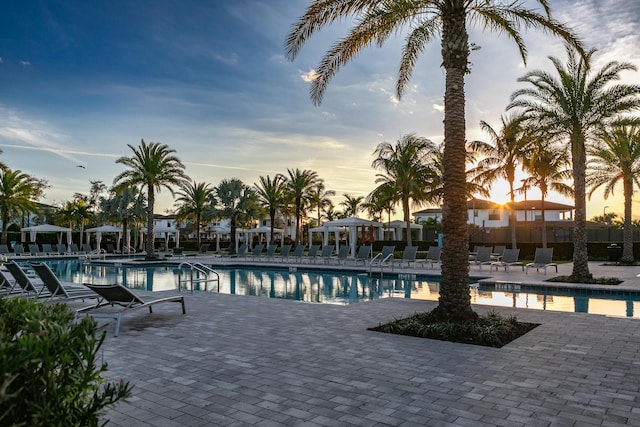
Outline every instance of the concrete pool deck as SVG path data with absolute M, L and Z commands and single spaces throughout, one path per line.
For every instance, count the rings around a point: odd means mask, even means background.
M 513 314 L 523 321 L 541 323 L 538 328 L 500 349 L 371 332 L 367 328 L 393 319 L 435 307 L 435 302 L 392 298 L 343 306 L 224 294 L 184 292 L 188 314 L 184 315 L 170 304 L 156 306 L 152 315 L 141 311 L 124 316 L 120 336 L 113 338 L 113 325 L 107 325 L 107 337 L 101 352 L 109 367 L 105 377 L 112 380 L 126 379 L 134 385 L 132 398 L 108 410 L 106 416 L 114 426 L 530 426 L 591 426 L 640 425 L 640 319 L 495 307 L 503 315 Z M 638 267 L 608 267 L 594 262 L 590 267 L 595 276 L 627 276 L 627 286 L 636 287 Z M 511 272 L 508 280 L 543 280 L 543 274 L 522 274 Z M 570 264 L 561 264 L 559 275 L 570 269 Z M 492 307 L 473 306 L 480 313 Z

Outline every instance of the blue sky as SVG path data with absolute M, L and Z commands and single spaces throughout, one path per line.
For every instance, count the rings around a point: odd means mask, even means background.
M 44 203 L 57 204 L 71 199 L 75 192 L 88 192 L 91 180 L 103 180 L 108 186 L 123 167 L 114 162 L 118 157 L 132 154 L 127 144 L 137 146 L 141 139 L 168 144 L 185 163 L 188 176 L 216 185 L 224 178 L 236 177 L 251 185 L 262 175 L 286 173 L 287 168 L 313 169 L 338 194 L 365 195 L 374 188 L 375 171 L 370 168 L 374 147 L 382 141 L 395 142 L 404 134 L 415 133 L 441 143 L 444 77 L 437 43 L 428 47 L 416 67 L 409 89 L 399 102 L 393 94 L 402 38 L 392 39 L 382 48 L 370 47 L 340 71 L 329 87 L 322 104 L 316 108 L 309 99 L 309 77 L 330 44 L 344 35 L 347 23 L 331 26 L 311 39 L 294 63 L 285 60 L 283 45 L 288 31 L 310 2 L 306 0 L 71 1 L 32 0 L 5 4 L 0 21 L 0 161 L 50 182 Z M 466 81 L 468 139 L 487 139 L 477 127 L 481 119 L 498 127 L 511 93 L 523 86 L 515 80 L 531 69 L 550 69 L 549 55 L 564 58 L 563 46 L 559 41 L 534 32 L 524 35 L 530 53 L 526 69 L 512 41 L 503 36 L 471 29 L 471 40 L 482 47 L 471 56 L 472 70 Z M 574 27 L 589 47 L 598 48 L 596 65 L 615 60 L 636 62 L 640 52 L 637 28 L 640 20 L 640 4 L 622 0 L 550 1 L 556 18 Z M 622 213 L 621 190 L 615 193 L 618 198 L 604 201 L 598 192 L 588 206 L 588 217 L 602 213 L 605 204 L 608 212 Z M 174 206 L 168 191 L 161 192 L 156 212 Z M 495 184 L 492 200 L 506 201 L 507 185 Z M 640 82 L 639 73 L 624 73 L 625 81 Z M 555 194 L 550 200 L 568 202 Z

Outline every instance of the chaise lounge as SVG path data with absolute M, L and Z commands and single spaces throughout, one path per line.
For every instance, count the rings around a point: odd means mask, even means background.
M 176 302 L 181 304 L 182 314 L 186 314 L 185 304 L 183 296 L 174 296 L 147 301 L 144 300 L 127 288 L 119 284 L 105 285 L 101 285 L 85 284 L 85 286 L 99 295 L 98 304 L 76 310 L 76 316 L 83 314 L 89 315 L 95 318 L 103 318 L 114 319 L 116 322 L 114 334 L 117 337 L 119 333 L 122 315 L 139 309 L 148 308 L 150 313 L 153 313 L 152 309 L 153 305 L 166 302 Z M 103 307 L 108 305 L 113 306 L 118 305 L 124 308 L 114 312 L 100 312 L 99 308 Z

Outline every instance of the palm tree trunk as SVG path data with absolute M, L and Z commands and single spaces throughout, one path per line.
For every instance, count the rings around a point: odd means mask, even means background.
M 230 219 L 230 245 L 228 250 L 230 255 L 235 255 L 236 253 L 236 222 L 235 213 Z
M 2 235 L 0 239 L 0 243 L 3 244 L 7 244 L 9 220 L 9 215 L 5 212 L 3 212 L 2 217 Z
M 510 191 L 510 199 L 511 203 L 509 209 L 509 220 L 511 227 L 511 249 L 517 249 L 516 218 L 516 212 L 514 204 L 515 202 L 515 196 L 513 186 L 513 181 L 509 181 Z
M 631 221 L 632 213 L 633 177 L 624 178 L 624 215 L 623 238 L 623 251 L 621 261 L 625 263 L 633 263 L 634 259 L 633 248 L 633 238 L 632 219 Z
M 542 225 L 541 235 L 542 237 L 542 246 L 543 248 L 547 248 L 547 234 L 545 218 L 545 197 L 546 191 L 542 193 L 541 200 Z M 532 219 L 535 221 L 535 218 Z
M 409 202 L 408 197 L 403 197 L 402 203 L 403 207 L 403 214 L 406 225 L 406 236 L 407 246 L 412 246 L 412 240 L 410 224 L 410 219 Z
M 154 217 L 153 213 L 154 209 L 155 197 L 154 190 L 152 185 L 148 185 L 148 195 L 147 218 L 147 232 L 146 253 L 147 251 L 146 259 L 155 259 L 154 248 L 155 241 L 154 224 Z
M 444 233 L 442 259 L 442 271 L 439 304 L 434 313 L 444 320 L 455 321 L 463 321 L 478 318 L 471 308 L 469 285 L 468 240 L 466 193 L 465 101 L 464 81 L 469 53 L 465 6 L 459 2 L 443 19 L 442 47 L 443 63 L 446 75 L 444 104 L 445 108 L 444 127 L 444 195 L 442 227 Z
M 197 239 L 198 250 L 200 250 L 201 244 L 201 217 L 200 213 L 197 213 L 196 216 Z
M 573 236 L 574 245 L 573 262 L 573 270 L 571 275 L 575 278 L 589 278 L 593 276 L 589 273 L 586 227 L 586 154 L 584 140 L 578 136 L 573 136 L 571 141 L 573 162 L 573 175 L 575 194 L 575 212 Z
M 274 225 L 276 212 L 274 208 L 270 208 L 270 234 L 269 245 L 273 244 L 274 240 L 274 230 L 275 226 Z

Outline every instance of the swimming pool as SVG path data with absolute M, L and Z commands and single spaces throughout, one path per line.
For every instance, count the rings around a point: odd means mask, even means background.
M 274 268 L 257 268 L 248 267 L 214 268 L 220 274 L 220 293 L 290 299 L 307 302 L 337 304 L 349 304 L 382 298 L 395 297 L 437 301 L 439 294 L 439 277 L 387 274 L 382 278 L 352 271 Z M 640 318 L 640 293 L 600 292 L 589 290 L 568 290 L 559 288 L 529 287 L 482 286 L 471 288 L 471 300 L 473 304 L 610 315 Z M 133 289 L 156 291 L 178 289 L 179 270 L 175 265 L 140 266 L 88 263 L 75 259 L 45 260 L 61 280 L 76 283 L 91 283 L 98 284 L 119 283 Z M 209 284 L 209 291 L 217 291 L 217 285 Z M 194 272 L 196 279 L 202 277 L 198 272 Z

